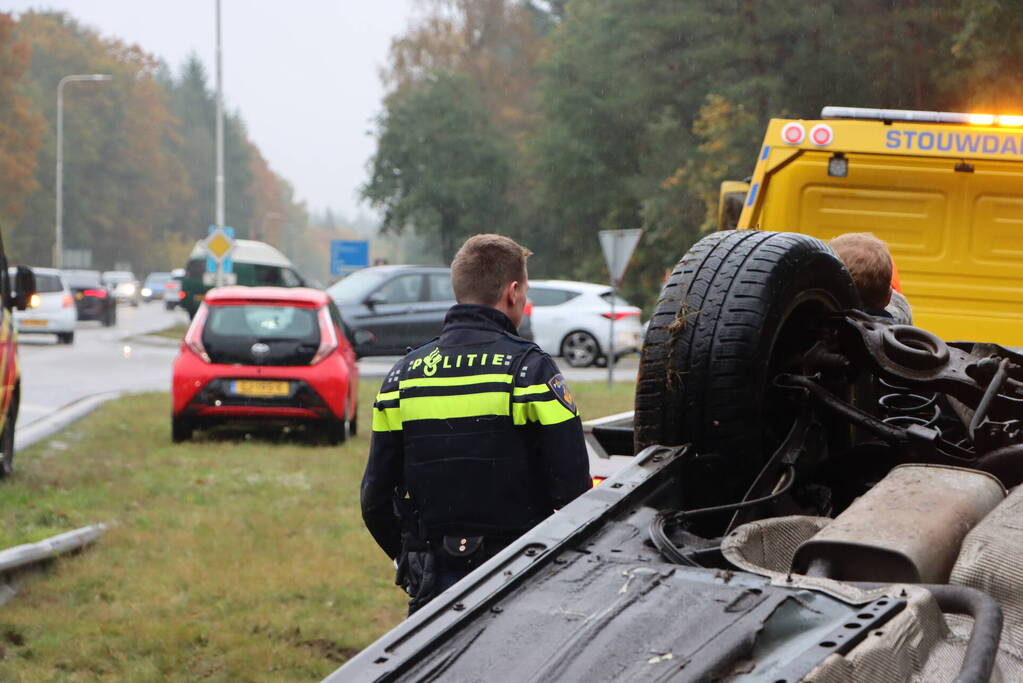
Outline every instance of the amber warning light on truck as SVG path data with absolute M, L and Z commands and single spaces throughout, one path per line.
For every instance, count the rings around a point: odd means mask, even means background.
M 1023 127 L 1023 115 L 945 112 L 920 111 L 828 106 L 823 108 L 821 114 L 821 118 L 844 119 L 860 119 L 925 123 L 967 124 L 989 126 L 995 125 L 1007 127 Z

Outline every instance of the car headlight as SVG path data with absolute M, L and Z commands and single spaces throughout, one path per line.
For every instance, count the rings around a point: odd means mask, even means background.
M 147 287 L 143 287 L 141 291 L 141 295 L 144 297 L 148 297 L 152 295 L 152 290 Z
M 135 292 L 135 284 L 127 283 L 123 285 L 124 292 L 128 295 L 133 295 Z

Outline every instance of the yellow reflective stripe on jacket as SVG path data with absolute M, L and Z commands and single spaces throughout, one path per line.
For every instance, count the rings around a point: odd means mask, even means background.
M 402 388 L 448 386 L 458 386 L 487 383 L 509 383 L 513 380 L 511 374 L 486 374 L 451 377 L 426 377 L 401 380 L 398 385 Z
M 374 404 L 372 426 L 372 430 L 377 432 L 398 431 L 402 429 L 400 410 L 398 406 L 383 408 L 379 407 L 382 402 L 391 401 L 395 400 L 399 398 L 399 391 L 396 390 L 388 392 L 382 392 L 377 394 Z
M 541 401 L 529 401 L 513 404 L 513 423 L 518 426 L 524 425 L 530 422 L 538 422 L 542 425 L 549 425 L 558 424 L 578 416 L 556 399 Z
M 374 407 L 373 416 L 372 430 L 377 432 L 398 431 L 402 430 L 401 415 L 400 407 L 386 408 L 382 409 Z
M 576 413 L 572 412 L 556 399 L 534 400 L 515 403 L 513 407 L 513 420 L 515 425 L 523 425 L 529 422 L 538 422 L 543 425 L 557 424 L 576 417 Z M 525 387 L 515 387 L 513 392 L 515 397 L 548 394 L 552 389 L 546 384 L 536 384 Z
M 414 420 L 463 418 L 494 415 L 507 416 L 509 412 L 509 398 L 506 390 L 497 392 L 482 392 L 473 394 L 449 396 L 433 396 L 408 398 L 401 401 L 401 419 L 406 422 Z
M 515 387 L 513 391 L 514 396 L 522 396 L 534 394 L 542 394 L 550 391 L 550 387 L 546 384 L 538 384 L 525 387 Z

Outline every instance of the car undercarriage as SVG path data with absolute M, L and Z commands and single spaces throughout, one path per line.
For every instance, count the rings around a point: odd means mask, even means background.
M 685 681 L 1023 681 L 1023 488 L 1023 355 L 993 344 L 943 341 L 925 330 L 858 312 L 844 270 L 823 244 L 804 236 L 748 231 L 712 235 L 690 250 L 662 294 L 641 365 L 634 422 L 593 430 L 610 455 L 635 439 L 637 455 L 622 471 L 556 513 L 345 665 L 330 680 Z

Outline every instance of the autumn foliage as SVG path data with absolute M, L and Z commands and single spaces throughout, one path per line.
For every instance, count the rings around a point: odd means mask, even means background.
M 51 264 L 55 221 L 56 93 L 61 77 L 71 74 L 110 73 L 111 82 L 71 82 L 64 87 L 64 239 L 66 248 L 91 250 L 94 268 L 110 268 L 119 263 L 130 264 L 139 274 L 182 266 L 193 245 L 214 221 L 215 103 L 204 67 L 196 57 L 187 61 L 176 74 L 144 48 L 101 36 L 62 13 L 26 12 L 15 19 L 0 13 L 0 224 L 9 256 L 19 262 L 42 266 Z M 247 134 L 239 114 L 228 111 L 225 120 L 226 221 L 242 237 L 265 237 L 297 251 L 309 241 L 306 229 L 309 219 L 304 206 L 295 201 L 289 184 L 273 171 Z
M 503 161 L 476 177 L 488 188 L 476 200 L 508 203 L 509 209 L 487 224 L 460 228 L 508 232 L 533 249 L 530 275 L 605 280 L 606 272 L 595 232 L 602 229 L 643 228 L 647 231 L 631 265 L 626 294 L 638 302 L 653 302 L 663 273 L 705 230 L 714 227 L 719 182 L 750 175 L 768 118 L 775 116 L 816 118 L 825 105 L 964 111 L 977 107 L 1020 114 L 1023 13 L 1016 4 L 984 0 L 959 4 L 936 0 L 823 0 L 807 3 L 778 0 L 421 0 L 419 15 L 393 43 L 383 82 L 392 89 L 378 128 L 379 145 L 373 175 L 363 195 L 384 207 L 401 195 L 404 211 L 384 227 L 394 232 L 434 235 L 439 225 L 429 214 L 427 200 L 411 182 L 416 166 L 430 160 L 392 154 L 402 131 L 428 130 L 430 125 L 409 114 L 408 103 L 436 90 L 445 73 L 467 79 L 485 114 Z M 431 159 L 468 157 L 463 130 L 427 139 Z M 421 177 L 422 187 L 465 183 L 465 165 L 451 164 L 446 174 Z M 446 117 L 467 104 L 460 94 L 446 103 L 435 97 L 430 111 Z M 409 205 L 418 196 L 424 205 Z
M 19 91 L 19 86 L 30 60 L 29 48 L 26 44 L 16 41 L 14 35 L 15 23 L 8 15 L 0 14 L 0 218 L 5 224 L 18 219 L 22 211 L 26 197 L 39 186 L 35 176 L 36 166 L 36 157 L 41 141 L 42 118 L 25 95 Z

